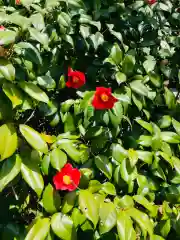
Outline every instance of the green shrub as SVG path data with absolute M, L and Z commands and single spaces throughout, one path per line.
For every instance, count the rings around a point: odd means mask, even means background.
M 0 150 L 0 201 L 1 205 L 0 218 L 0 240 L 57 240 L 94 239 L 147 240 L 180 239 L 180 213 L 179 209 L 180 199 L 180 117 L 179 97 L 180 65 L 179 57 L 180 51 L 180 11 L 179 0 L 140 1 L 126 0 L 81 0 L 3 0 L 0 4 Z

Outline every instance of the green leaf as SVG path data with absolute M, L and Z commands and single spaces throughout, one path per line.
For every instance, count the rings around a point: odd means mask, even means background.
M 114 195 L 115 197 L 116 193 L 116 188 L 115 187 L 112 183 L 108 182 L 106 182 L 101 185 L 101 190 L 107 194 L 110 195 Z
M 46 89 L 51 90 L 55 88 L 56 87 L 56 83 L 53 78 L 47 75 L 45 76 L 41 76 L 37 77 L 37 81 L 39 85 Z
M 37 221 L 30 230 L 27 235 L 25 239 L 26 240 L 45 240 L 45 239 L 49 232 L 50 228 L 50 223 L 49 218 L 44 218 L 42 219 L 38 219 Z
M 83 152 L 77 150 L 75 146 L 74 145 L 73 141 L 71 141 L 67 140 L 69 141 L 60 144 L 59 147 L 60 149 L 64 150 L 71 159 L 78 163 L 82 162 L 81 161 L 82 156 L 83 158 Z
M 180 134 L 180 122 L 176 121 L 173 117 L 172 122 L 173 126 L 176 131 L 179 136 Z
M 18 144 L 17 134 L 15 129 L 13 125 L 11 124 L 5 124 L 0 127 L 0 159 L 1 161 L 13 155 L 14 152 L 16 151 Z
M 50 154 L 46 154 L 48 155 L 45 155 L 41 163 L 42 171 L 45 175 L 48 175 L 49 173 L 50 157 Z
M 117 102 L 112 109 L 108 110 L 110 121 L 111 119 L 111 122 L 115 128 L 117 128 L 119 124 L 120 124 L 123 117 L 123 108 L 121 102 Z
M 19 124 L 19 128 L 21 133 L 26 140 L 32 147 L 38 151 L 45 153 L 49 152 L 48 151 L 48 146 L 47 144 L 41 135 L 36 131 L 32 128 L 24 124 L 21 124 L 20 126 Z
M 99 216 L 99 211 L 98 204 L 94 197 L 94 196 L 90 191 L 86 190 L 80 190 L 79 195 L 79 205 L 81 210 L 86 217 L 87 218 L 94 224 L 94 226 L 95 228 L 98 222 Z
M 114 199 L 114 203 L 116 207 L 116 208 L 120 209 L 118 208 L 124 208 L 122 209 L 126 208 L 125 209 L 130 207 L 130 208 L 134 207 L 134 202 L 132 197 L 128 195 L 124 195 L 122 198 L 116 197 Z
M 151 133 L 153 132 L 153 128 L 152 124 L 145 121 L 141 119 L 136 119 L 136 123 L 137 121 L 138 123 L 139 124 L 144 128 Z
M 151 136 L 141 135 L 139 139 L 138 138 L 138 143 L 143 146 L 150 147 L 152 144 L 152 137 Z
M 2 166 L 0 170 L 0 193 L 15 177 L 19 174 L 21 167 L 21 159 L 19 155 L 13 155 L 13 156 L 5 161 Z
M 152 72 L 152 71 L 148 73 L 150 80 L 153 84 L 155 87 L 160 88 L 162 85 L 162 80 L 160 75 L 155 73 L 156 72 Z
M 37 162 L 31 161 L 33 160 L 28 158 L 30 157 L 28 155 L 25 159 L 23 156 L 22 160 L 21 169 L 22 176 L 25 181 L 37 194 L 39 198 L 42 192 L 44 187 L 44 183 L 42 175 L 41 175 L 39 167 Z
M 139 195 L 134 195 L 133 198 L 137 203 L 143 206 L 150 212 L 152 217 L 155 217 L 157 214 L 158 207 L 154 205 L 150 202 L 143 196 Z
M 61 199 L 59 193 L 53 188 L 51 184 L 48 184 L 43 193 L 43 199 L 42 197 L 43 206 L 47 212 L 52 214 L 53 213 L 57 212 L 59 210 L 61 203 Z
M 69 27 L 70 25 L 71 20 L 70 16 L 66 13 L 65 12 L 61 12 L 58 16 L 57 21 L 59 24 L 61 28 L 61 26 L 65 27 Z
M 151 238 L 153 234 L 153 225 L 148 216 L 148 215 L 142 212 L 135 208 L 131 208 L 133 209 L 129 209 L 126 211 L 128 215 L 136 221 L 139 225 L 142 230 L 144 236 L 146 236 L 146 230 L 149 233 L 150 237 Z
M 118 235 L 120 240 L 136 240 L 136 233 L 133 227 L 133 224 L 131 219 L 126 212 L 127 211 L 121 211 L 117 216 L 117 227 Z
M 135 80 L 131 82 L 130 85 L 130 86 L 132 90 L 133 91 L 138 94 L 142 96 L 146 96 L 147 98 L 148 94 L 148 90 L 147 87 L 143 84 L 142 80 Z
M 103 44 L 104 40 L 104 36 L 99 32 L 95 32 L 97 33 L 91 35 L 90 38 L 93 44 L 95 50 L 97 50 L 99 46 Z
M 53 150 L 52 151 L 50 154 L 50 158 L 51 164 L 53 167 L 54 168 L 59 171 L 62 167 L 63 168 L 67 161 L 67 155 L 62 151 L 58 148 L 57 148 Z
M 22 104 L 23 102 L 23 98 L 22 94 L 18 88 L 13 84 L 8 83 L 4 83 L 3 86 L 3 91 L 10 100 L 11 100 L 13 107 L 14 109 L 17 106 Z
M 10 62 L 7 60 L 1 58 L 0 61 L 0 74 L 7 80 L 11 81 L 15 80 L 15 69 L 11 62 Z M 2 33 L 1 31 L 0 33 Z
M 96 166 L 101 172 L 105 174 L 105 176 L 109 179 L 111 179 L 112 175 L 112 165 L 111 163 L 106 156 L 100 155 L 99 155 L 95 157 L 95 162 Z
M 64 196 L 62 205 L 61 212 L 65 214 L 71 211 L 74 206 L 76 199 L 77 195 L 76 191 L 72 191 L 74 192 L 70 192 L 68 193 Z
M 42 65 L 42 59 L 40 54 L 38 50 L 31 44 L 27 42 L 19 42 L 18 44 L 14 45 L 15 50 L 18 49 L 16 50 L 21 50 L 21 53 L 25 58 L 26 59 L 32 62 L 37 64 Z
M 125 159 L 127 157 L 128 153 L 120 144 L 116 144 L 114 142 L 111 146 L 112 154 L 113 160 L 114 158 L 117 162 L 121 163 L 123 159 Z
M 44 19 L 42 14 L 40 13 L 35 13 L 37 14 L 32 14 L 30 18 L 30 20 L 35 28 L 40 31 L 44 29 L 45 27 Z
M 67 216 L 61 213 L 56 213 L 52 216 L 51 221 L 51 226 L 53 231 L 57 236 L 63 240 L 75 240 L 77 239 L 77 235 L 73 225 L 73 222 L 70 217 Z
M 29 26 L 30 25 L 30 21 L 29 18 L 26 17 L 19 14 L 17 13 L 19 12 L 15 12 L 10 15 L 8 15 L 8 22 L 11 22 L 9 23 L 14 24 L 19 26 L 23 29 L 21 30 L 26 30 Z M 13 36 L 12 39 L 13 41 Z
M 49 102 L 49 98 L 45 92 L 41 90 L 38 86 L 32 83 L 28 82 L 20 82 L 19 84 L 23 91 L 24 91 L 31 97 L 37 100 L 38 101 L 47 103 Z
M 155 59 L 154 58 L 154 57 L 149 55 L 148 57 L 147 55 L 147 61 L 146 59 L 143 63 L 143 66 L 146 71 L 146 73 L 148 73 L 154 70 L 156 63 Z
M 168 143 L 174 143 L 175 144 L 180 143 L 180 135 L 179 137 L 176 133 L 172 132 L 161 132 L 161 136 L 162 140 Z
M 124 73 L 128 76 L 129 76 L 133 73 L 135 62 L 135 57 L 131 55 L 126 55 L 123 61 L 122 66 L 123 73 Z
M 174 167 L 177 173 L 180 174 L 180 159 L 174 156 L 173 155 L 171 159 L 173 166 L 174 164 Z
M 153 153 L 151 152 L 139 150 L 135 151 L 137 152 L 138 156 L 139 159 L 148 164 L 151 164 L 152 162 L 153 157 Z
M 152 240 L 165 240 L 165 239 L 158 235 L 153 235 L 153 236 Z
M 40 43 L 46 47 L 48 46 L 49 39 L 47 34 L 40 32 L 34 28 L 29 28 L 29 32 L 32 38 Z
M 0 31 L 0 45 L 8 45 L 14 43 L 16 38 L 17 33 L 15 31 L 11 31 L 9 30 L 7 31 Z
M 176 100 L 174 94 L 171 92 L 173 91 L 171 91 L 166 87 L 165 86 L 165 91 L 164 96 L 166 104 L 167 105 L 169 109 L 174 109 L 176 105 Z
M 120 85 L 121 83 L 126 82 L 127 78 L 125 74 L 121 72 L 117 72 L 115 76 L 116 78 L 117 83 Z
M 104 234 L 110 231 L 116 224 L 116 210 L 114 204 L 112 202 L 106 203 L 104 202 L 100 204 L 99 214 L 100 220 L 99 230 L 100 234 Z
M 122 62 L 123 53 L 118 44 L 114 44 L 114 45 L 111 50 L 110 56 L 117 66 L 118 65 Z
M 165 220 L 160 221 L 159 225 L 158 226 L 160 233 L 164 238 L 168 238 L 167 237 L 171 229 L 171 220 L 169 219 Z
M 138 160 L 138 153 L 133 149 L 129 149 L 128 152 L 128 156 L 130 163 L 131 167 L 134 167 L 136 164 Z
M 158 124 L 159 123 L 160 128 L 168 128 L 171 124 L 171 117 L 169 115 L 165 115 L 159 120 Z

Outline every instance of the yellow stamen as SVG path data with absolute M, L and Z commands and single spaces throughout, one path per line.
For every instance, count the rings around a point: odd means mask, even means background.
M 110 99 L 109 98 L 106 94 L 102 94 L 101 97 L 102 101 L 106 102 Z
M 68 185 L 71 184 L 71 179 L 68 175 L 64 175 L 66 176 L 63 176 L 63 180 L 64 184 Z
M 73 77 L 73 81 L 74 83 L 78 83 L 79 82 L 79 78 L 75 77 Z

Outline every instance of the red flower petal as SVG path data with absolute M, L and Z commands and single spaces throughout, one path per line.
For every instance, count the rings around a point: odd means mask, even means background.
M 94 97 L 92 101 L 92 104 L 95 109 L 101 110 L 106 109 L 110 109 L 114 107 L 114 104 L 119 100 L 115 98 L 111 93 L 111 88 L 97 87 L 95 92 Z
M 67 190 L 72 191 L 76 189 L 78 187 L 80 180 L 81 175 L 79 170 L 75 168 L 73 168 L 71 164 L 68 163 L 53 177 L 53 181 L 56 189 L 59 190 Z M 71 184 L 66 184 L 64 181 L 64 176 L 66 176 L 70 177 L 71 181 Z
M 84 85 L 86 81 L 85 78 L 85 74 L 83 72 L 77 71 L 73 71 L 69 66 L 68 71 L 68 81 L 66 82 L 66 86 L 70 88 L 75 88 L 75 89 L 79 88 Z

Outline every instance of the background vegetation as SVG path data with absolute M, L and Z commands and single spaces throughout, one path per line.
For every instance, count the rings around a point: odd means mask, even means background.
M 179 103 L 180 84 L 180 7 L 179 0 L 160 0 L 151 5 L 152 1 L 116 0 L 43 0 L 0 0 L 0 7 L 0 97 L 0 207 L 0 240 L 50 240 L 54 239 L 71 240 L 77 239 L 146 240 L 180 239 L 180 213 L 179 209 L 180 197 L 180 111 Z M 67 161 L 81 172 L 81 179 L 78 188 L 73 192 L 55 190 L 52 177 L 63 168 Z M 119 100 L 111 110 L 95 110 L 91 103 L 94 92 L 98 86 L 111 87 L 113 95 Z M 69 88 L 65 84 L 68 79 L 68 67 L 86 74 L 86 84 L 77 89 Z

